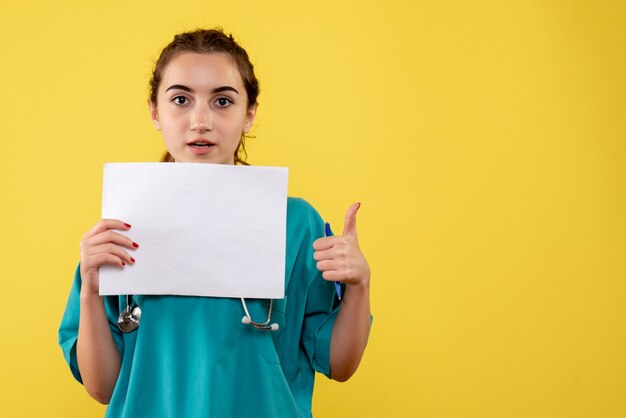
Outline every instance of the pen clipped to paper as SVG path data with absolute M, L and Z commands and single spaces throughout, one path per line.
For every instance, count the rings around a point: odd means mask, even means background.
M 342 297 L 341 291 L 341 287 L 340 283 L 335 281 L 334 284 L 337 296 L 340 301 Z M 325 224 L 325 236 L 327 237 L 333 235 L 330 225 L 327 221 Z

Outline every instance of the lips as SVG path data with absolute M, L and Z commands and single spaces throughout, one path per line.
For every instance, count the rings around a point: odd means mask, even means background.
M 202 138 L 198 138 L 191 141 L 186 144 L 194 154 L 199 155 L 204 155 L 209 153 L 212 151 L 216 144 L 206 139 Z
M 210 147 L 212 146 L 216 144 L 206 139 L 196 139 L 187 143 L 187 145 L 194 147 Z

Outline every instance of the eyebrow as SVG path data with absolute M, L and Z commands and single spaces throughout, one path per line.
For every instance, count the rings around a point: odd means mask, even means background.
M 239 93 L 234 87 L 230 86 L 222 86 L 216 88 L 212 90 L 212 93 L 218 93 L 226 91 L 232 91 L 236 93 L 236 94 L 240 94 Z M 193 89 L 184 85 L 178 84 L 176 84 L 169 87 L 164 91 L 166 92 L 170 90 L 175 89 L 186 91 L 192 93 Z

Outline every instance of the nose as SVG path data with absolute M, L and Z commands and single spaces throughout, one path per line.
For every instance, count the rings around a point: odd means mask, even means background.
M 191 124 L 190 128 L 192 131 L 203 132 L 212 130 L 212 119 L 213 119 L 210 107 L 207 103 L 198 103 L 195 107 L 192 113 L 191 120 Z

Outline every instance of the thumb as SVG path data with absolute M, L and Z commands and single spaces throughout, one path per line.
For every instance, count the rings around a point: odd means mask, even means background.
M 360 207 L 361 203 L 355 203 L 351 205 L 346 214 L 344 225 L 343 235 L 350 235 L 357 236 L 356 223 L 356 216 L 357 212 Z

